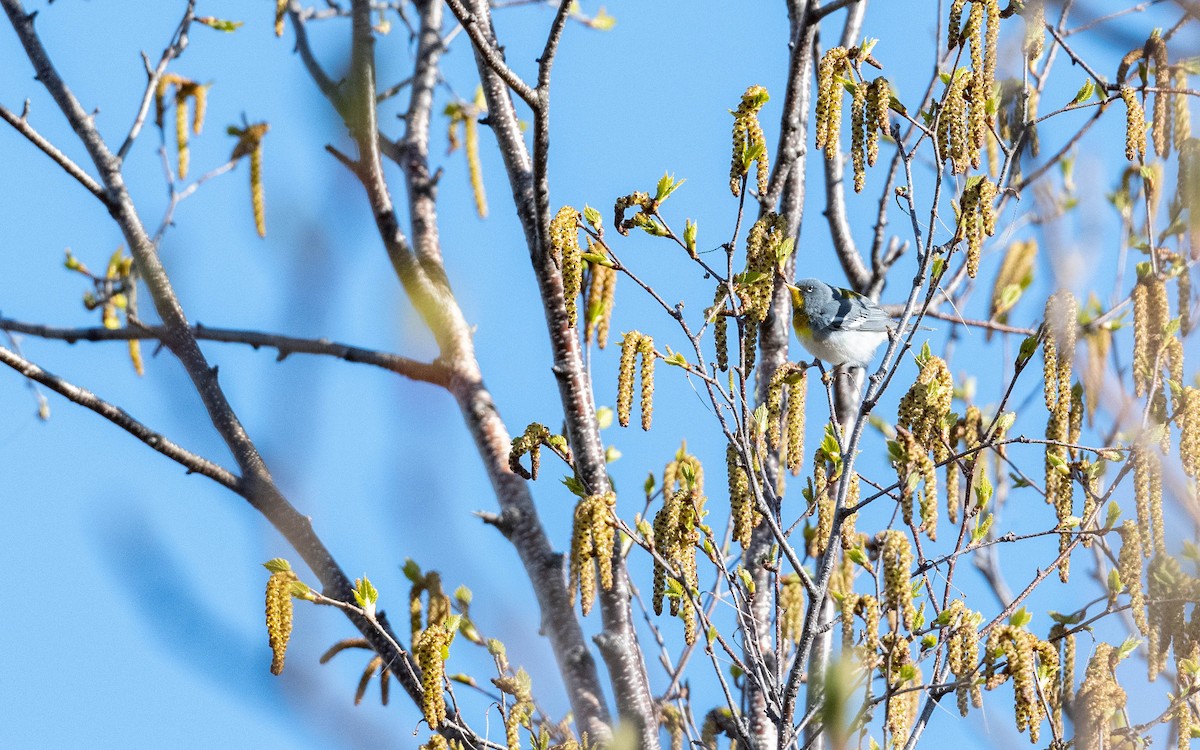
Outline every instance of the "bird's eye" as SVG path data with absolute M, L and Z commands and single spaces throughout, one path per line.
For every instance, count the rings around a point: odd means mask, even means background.
M 811 293 L 815 291 L 813 286 L 809 285 L 805 287 L 805 291 L 809 293 Z

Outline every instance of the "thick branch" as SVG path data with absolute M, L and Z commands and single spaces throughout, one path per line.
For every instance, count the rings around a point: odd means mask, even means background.
M 461 0 L 449 0 L 448 5 L 471 35 L 488 110 L 488 121 L 497 139 L 541 295 L 554 360 L 553 371 L 556 376 L 577 475 L 590 493 L 601 493 L 610 490 L 603 446 L 598 429 L 590 381 L 584 368 L 578 333 L 567 321 L 561 275 L 548 250 L 549 188 L 545 178 L 549 139 L 549 87 L 538 89 L 536 99 L 525 98 L 534 108 L 534 158 L 530 159 L 509 92 L 510 82 L 495 64 L 495 44 L 488 4 L 477 0 L 469 11 Z M 599 591 L 604 631 L 596 639 L 608 667 L 621 717 L 639 727 L 641 747 L 657 749 L 657 714 L 649 689 L 644 659 L 633 622 L 627 574 L 619 557 L 613 588 Z M 552 27 L 547 44 L 547 53 L 555 51 L 557 33 Z M 549 84 L 549 70 L 543 70 L 539 78 Z
M 109 150 L 87 114 L 54 67 L 33 26 L 34 16 L 25 12 L 21 0 L 0 0 L 40 81 L 58 105 L 95 164 L 109 199 L 109 210 L 124 235 L 165 329 L 162 342 L 176 355 L 192 381 L 216 429 L 231 450 L 243 474 L 239 493 L 287 539 L 322 583 L 325 596 L 342 601 L 352 601 L 353 585 L 314 531 L 310 520 L 298 512 L 279 491 L 254 443 L 249 438 L 219 384 L 216 367 L 210 367 L 198 345 L 154 245 L 136 211 L 120 170 L 120 160 Z M 384 637 L 374 625 L 362 617 L 349 614 L 350 619 L 390 666 L 410 657 L 395 648 L 393 638 Z M 420 702 L 421 685 L 411 678 L 411 671 L 397 669 L 393 671 L 413 700 Z M 465 730 L 455 734 L 473 745 L 479 738 Z

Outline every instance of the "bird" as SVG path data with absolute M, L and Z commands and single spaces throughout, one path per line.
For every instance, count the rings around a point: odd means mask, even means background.
M 876 351 L 896 325 L 882 308 L 867 297 L 847 289 L 837 288 L 817 279 L 807 278 L 788 285 L 793 301 L 792 325 L 798 339 L 808 352 L 818 359 L 835 367 L 866 367 L 874 357 Z

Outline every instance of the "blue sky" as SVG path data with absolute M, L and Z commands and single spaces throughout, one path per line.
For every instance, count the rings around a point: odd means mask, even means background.
M 359 708 L 350 701 L 365 660 L 351 651 L 320 667 L 316 656 L 353 630 L 335 611 L 299 606 L 286 672 L 274 679 L 262 621 L 263 560 L 294 554 L 241 499 L 161 458 L 93 414 L 50 395 L 51 421 L 39 423 L 33 399 L 18 375 L 0 372 L 0 557 L 9 573 L 9 603 L 0 610 L 2 746 L 343 747 L 413 746 L 418 713 L 397 690 L 386 710 L 370 695 Z M 200 1 L 198 13 L 246 21 L 234 35 L 197 27 L 175 73 L 213 84 L 205 132 L 193 140 L 193 176 L 224 162 L 234 144 L 223 128 L 246 119 L 272 123 L 265 145 L 267 239 L 254 236 L 246 164 L 183 201 L 160 250 L 191 321 L 331 339 L 427 359 L 437 353 L 394 279 L 358 183 L 322 147 L 349 141 L 293 52 L 293 37 L 273 38 L 269 3 Z M 529 669 L 548 710 L 565 711 L 529 588 L 507 543 L 471 513 L 495 508 L 494 498 L 452 400 L 439 390 L 368 367 L 297 355 L 283 362 L 243 346 L 204 346 L 232 401 L 291 501 L 308 515 L 348 574 L 369 574 L 395 620 L 404 610 L 408 586 L 399 568 L 408 556 L 475 591 L 474 619 L 485 633 L 507 642 L 511 659 Z M 737 207 L 728 193 L 729 114 L 747 85 L 762 84 L 778 95 L 762 112 L 769 143 L 775 144 L 786 67 L 786 19 L 781 2 L 750 11 L 744 4 L 612 3 L 617 26 L 606 34 L 569 24 L 554 74 L 551 203 L 608 207 L 616 196 L 650 187 L 665 170 L 689 180 L 665 207 L 674 224 L 696 218 L 702 249 L 724 241 Z M 482 370 L 511 431 L 561 421 L 542 318 L 521 235 L 489 132 L 480 134 L 491 218 L 475 217 L 461 152 L 447 156 L 443 119 L 435 123 L 433 160 L 445 170 L 439 193 L 446 269 L 476 338 Z M 123 240 L 98 203 L 9 128 L 0 130 L 0 225 L 5 226 L 0 312 L 14 318 L 69 326 L 99 323 L 80 303 L 86 282 L 61 267 L 65 248 L 96 269 Z M 182 2 L 32 2 L 43 41 L 63 75 L 111 143 L 124 137 L 145 84 L 140 49 L 156 59 L 179 19 Z M 27 358 L 121 406 L 190 449 L 231 465 L 180 365 L 147 347 L 147 375 L 135 377 L 121 345 L 67 344 L 23 339 Z M 659 471 L 685 436 L 708 466 L 722 465 L 713 420 L 690 384 L 661 366 L 653 432 L 611 429 L 604 436 L 625 454 L 612 468 L 625 517 L 640 509 L 640 485 L 647 471 Z M 932 5 L 871 9 L 864 31 L 904 99 L 919 96 L 931 71 Z M 1078 290 L 1109 272 L 1087 265 L 1094 246 L 1112 255 L 1114 223 L 1092 212 L 1065 221 L 1013 323 L 1034 325 L 1053 276 Z M 5 26 L 0 33 L 0 101 L 14 111 L 29 97 L 33 125 L 81 163 L 84 157 Z M 616 246 L 622 258 L 695 316 L 713 292 L 665 243 L 637 236 Z M 1004 690 L 989 709 L 961 721 L 948 705 L 931 725 L 931 744 L 1004 747 L 1017 742 Z M 125 174 L 144 223 L 157 228 L 167 203 L 157 129 L 149 127 L 128 159 Z M 823 219 L 819 156 L 813 156 L 799 254 L 810 275 L 840 280 Z M 953 369 L 973 369 L 980 403 L 994 403 L 1014 349 L 969 333 L 959 344 Z M 531 74 L 551 12 L 531 6 L 498 13 L 497 25 L 517 72 Z M 545 523 L 559 546 L 568 544 L 572 502 L 551 465 L 533 490 Z M 622 281 L 613 329 L 641 328 L 679 349 L 666 319 Z M 1103 156 L 1083 150 L 1076 166 L 1085 209 L 1099 208 L 1116 175 Z M 397 22 L 379 47 L 381 85 L 405 78 L 411 48 Z M 470 99 L 477 82 L 470 50 L 460 36 L 445 58 L 445 76 L 454 93 Z M 1031 605 L 1042 633 L 1066 591 L 1090 599 L 1084 555 L 1069 588 L 1053 582 Z M 349 45 L 346 21 L 313 24 L 314 43 L 332 72 Z M 998 522 L 1019 531 L 1052 526 L 1051 510 L 1026 499 Z M 1028 198 L 1004 213 L 995 248 L 1030 234 Z M 868 175 L 868 197 L 850 200 L 857 239 L 865 244 L 881 172 Z M 1063 59 L 1043 109 L 1069 100 L 1085 78 Z M 594 356 L 598 403 L 613 403 L 615 351 Z M 1039 556 L 1003 552 L 1013 585 L 1023 587 Z M 449 668 L 485 674 L 486 657 L 461 647 Z M 1121 53 L 1078 37 L 1081 51 L 1113 68 Z M 1123 114 L 1116 107 L 1090 143 L 1121 138 Z M 903 260 L 883 301 L 897 301 L 913 265 Z M 388 132 L 399 135 L 399 98 L 380 118 Z M 882 441 L 876 439 L 863 460 L 882 475 Z M 1044 154 L 1065 136 L 1049 124 L 1042 131 Z M 986 286 L 963 314 L 986 317 Z M 1038 399 L 1039 384 L 1026 380 L 1015 401 Z M 1141 38 L 1166 15 L 1133 20 Z M 965 570 L 958 584 L 972 594 L 980 578 Z M 1009 72 L 1019 28 L 1006 32 Z M 634 580 L 648 587 L 648 568 L 638 560 Z M 893 415 L 899 385 L 879 410 Z M 810 418 L 808 445 L 815 445 L 821 426 Z M 891 226 L 907 239 L 903 216 L 894 213 Z M 945 328 L 929 335 L 936 349 L 946 338 Z M 999 264 L 985 257 L 985 278 Z M 503 734 L 493 710 L 492 736 Z

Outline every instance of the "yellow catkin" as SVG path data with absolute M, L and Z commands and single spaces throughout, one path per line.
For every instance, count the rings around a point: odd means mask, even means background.
M 854 177 L 854 192 L 861 192 L 865 186 L 866 148 L 866 134 L 865 130 L 868 83 L 860 80 L 855 86 L 851 106 L 851 152 Z
M 436 729 L 444 723 L 447 717 L 443 688 L 445 669 L 443 652 L 449 646 L 450 635 L 442 625 L 432 625 L 423 632 L 414 647 L 416 660 L 421 671 L 423 693 L 421 704 L 423 715 L 430 727 Z
M 921 691 L 907 689 L 922 685 L 923 680 L 920 667 L 913 662 L 910 651 L 912 639 L 900 637 L 895 633 L 888 633 L 882 641 L 887 654 L 881 665 L 889 689 L 895 693 L 887 700 L 885 729 L 893 736 L 892 745 L 899 748 L 913 727 L 920 704 Z M 905 678 L 904 673 L 907 666 L 911 671 L 911 677 Z
M 1020 293 L 1032 282 L 1034 266 L 1038 251 L 1037 241 L 1032 239 L 1027 241 L 1017 241 L 1012 243 L 1006 251 L 994 281 L 989 312 L 990 319 L 1002 323 L 1007 323 L 1009 313 L 1015 305 Z
M 977 273 L 984 236 L 994 236 L 996 229 L 996 220 L 993 202 L 997 189 L 996 185 L 984 178 L 970 180 L 960 199 L 959 222 L 957 236 L 967 242 L 967 270 L 970 277 L 974 278 Z
M 179 179 L 186 179 L 188 173 L 190 161 L 190 153 L 188 135 L 189 131 L 187 103 L 188 98 L 181 86 L 176 92 L 175 103 L 176 118 L 175 122 L 178 162 L 178 171 Z
M 581 285 L 582 270 L 581 251 L 578 241 L 578 224 L 580 213 L 571 206 L 563 206 L 552 220 L 549 229 L 552 257 L 561 267 L 564 303 L 569 326 L 575 328 L 577 320 L 577 301 Z
M 1180 151 L 1191 136 L 1190 110 L 1187 95 L 1182 93 L 1171 93 L 1171 105 L 1173 121 L 1173 140 L 1176 151 Z M 1186 89 L 1188 85 L 1187 73 L 1181 66 L 1173 70 L 1171 78 L 1171 87 L 1176 90 Z
M 800 642 L 803 633 L 804 615 L 804 591 L 799 575 L 792 573 L 780 577 L 780 587 L 778 604 L 781 627 L 781 637 L 796 644 Z
M 865 135 L 866 159 L 868 165 L 874 166 L 878 157 L 878 143 L 880 133 L 888 134 L 890 130 L 889 114 L 891 94 L 890 85 L 886 78 L 878 77 L 871 83 L 866 95 L 866 131 Z
M 623 428 L 628 426 L 632 406 L 634 367 L 636 357 L 641 356 L 641 390 L 640 395 L 641 425 L 644 430 L 649 430 L 652 420 L 655 356 L 652 337 L 636 331 L 625 333 L 622 342 L 622 351 L 619 368 L 617 405 L 618 421 Z
M 250 153 L 250 175 L 253 217 L 257 234 L 261 237 L 265 237 L 266 232 L 265 219 L 265 200 L 262 173 L 262 148 L 261 144 Z
M 974 680 L 974 674 L 979 663 L 978 624 L 977 614 L 966 608 L 961 600 L 954 600 L 940 615 L 946 619 L 946 624 L 939 633 L 939 637 L 947 646 L 947 664 L 959 682 L 956 688 L 957 706 L 962 716 L 966 717 L 970 704 L 978 708 L 982 706 L 980 687 Z
M 921 369 L 915 382 L 901 399 L 898 410 L 898 425 L 907 429 L 918 443 L 927 445 L 935 438 L 943 420 L 949 413 L 953 395 L 953 381 L 945 360 L 936 356 L 930 356 L 921 363 Z
M 1031 63 L 1040 58 L 1044 51 L 1045 29 L 1045 9 L 1043 0 L 1032 0 L 1024 6 L 1023 14 L 1025 22 L 1025 35 L 1023 45 L 1026 60 Z
M 671 750 L 683 750 L 685 731 L 685 722 L 682 712 L 672 704 L 663 702 L 659 715 L 660 724 L 666 730 L 671 741 Z
M 955 73 L 949 82 L 938 113 L 936 131 L 936 139 L 939 157 L 943 161 L 951 161 L 951 174 L 961 174 L 967 171 L 970 160 L 969 150 L 967 147 L 970 136 L 967 107 L 965 94 L 974 77 L 972 72 L 963 70 Z
M 839 46 L 832 48 L 825 53 L 818 66 L 817 97 L 815 119 L 815 148 L 824 150 L 828 159 L 838 152 L 840 138 L 841 106 L 843 88 L 839 79 L 847 74 L 849 69 L 849 51 L 844 47 Z
M 1156 552 L 1147 569 L 1148 632 L 1149 640 L 1147 647 L 1148 653 L 1149 680 L 1154 680 L 1166 665 L 1166 657 L 1173 641 L 1178 657 L 1189 637 L 1186 629 L 1185 614 L 1185 605 L 1192 599 L 1193 579 L 1182 571 L 1178 560 L 1162 552 Z
M 717 289 L 713 304 L 708 313 L 709 318 L 712 322 L 717 367 L 723 371 L 727 371 L 729 366 L 728 351 L 727 317 L 723 314 L 727 297 L 727 288 L 725 284 L 720 284 Z
M 638 220 L 637 216 L 648 213 L 652 213 L 657 208 L 657 202 L 651 199 L 646 192 L 637 191 L 621 197 L 614 203 L 614 224 L 618 232 L 624 236 L 628 235 L 630 229 L 638 225 Z M 633 218 L 628 220 L 624 218 L 625 211 L 636 206 L 641 212 Z
M 193 134 L 197 135 L 201 134 L 206 114 L 209 85 L 199 84 L 195 84 L 192 94 L 193 103 L 194 107 L 191 126 Z
M 1141 534 L 1143 555 L 1149 557 L 1153 551 L 1165 551 L 1165 541 L 1163 537 L 1162 502 L 1162 474 L 1161 457 L 1156 445 L 1144 440 L 1131 451 L 1130 460 L 1133 464 L 1134 476 L 1134 489 L 1139 529 Z
M 276 0 L 274 26 L 274 32 L 277 37 L 282 37 L 284 29 L 284 19 L 286 15 L 288 0 Z
M 1145 48 L 1148 56 L 1154 62 L 1154 85 L 1159 90 L 1155 92 L 1151 123 L 1152 137 L 1156 154 L 1162 158 L 1168 158 L 1171 144 L 1171 136 L 1172 118 L 1169 112 L 1169 95 L 1162 90 L 1170 88 L 1171 81 L 1166 44 L 1156 30 L 1148 40 Z
M 229 134 L 237 137 L 238 141 L 230 157 L 230 161 L 237 161 L 246 156 L 250 156 L 250 181 L 253 212 L 257 234 L 261 237 L 265 237 L 265 203 L 262 173 L 262 141 L 269 128 L 269 123 L 261 122 L 243 128 L 232 127 L 228 129 Z
M 734 115 L 732 160 L 730 175 L 730 189 L 734 196 L 740 196 L 742 179 L 746 177 L 751 160 L 746 159 L 748 154 L 757 151 L 757 155 L 752 161 L 757 162 L 756 185 L 759 196 L 765 195 L 768 188 L 769 162 L 765 136 L 758 119 L 758 112 L 769 99 L 768 91 L 762 86 L 753 85 L 746 90 Z
M 695 555 L 696 545 L 699 540 L 698 513 L 702 512 L 703 498 L 696 495 L 696 486 L 669 493 L 664 492 L 664 505 L 655 517 L 653 525 L 655 550 L 657 554 L 654 565 L 654 583 L 652 604 L 657 615 L 662 613 L 662 600 L 666 590 L 667 570 L 660 558 L 673 568 L 683 590 L 682 596 L 670 598 L 670 613 L 683 619 L 685 640 L 689 645 L 694 643 L 697 635 L 696 614 L 690 593 L 698 589 L 698 576 Z
M 613 584 L 613 555 L 615 547 L 615 528 L 611 519 L 616 500 L 615 493 L 595 494 L 579 500 L 576 507 L 570 557 L 570 589 L 572 593 L 579 591 L 583 615 L 589 614 L 594 600 L 596 575 L 598 569 L 601 586 L 604 590 L 610 590 Z
M 897 530 L 889 530 L 881 533 L 879 541 L 880 553 L 884 569 L 884 602 L 887 609 L 894 613 L 903 624 L 905 629 L 911 630 L 916 612 L 910 580 L 912 560 L 912 550 L 908 539 L 904 532 Z
M 1145 396 L 1152 375 L 1154 351 L 1157 347 L 1158 336 L 1152 325 L 1152 313 L 1150 307 L 1150 285 L 1154 282 L 1149 279 L 1143 279 L 1136 284 L 1132 292 L 1134 333 L 1133 378 L 1136 396 Z
M 1027 631 L 1009 624 L 1001 624 L 991 631 L 985 648 L 987 689 L 994 689 L 1011 677 L 1013 684 L 1015 706 L 1014 710 L 1017 730 L 1022 732 L 1028 729 L 1031 742 L 1037 743 L 1042 722 L 1047 716 L 1046 705 L 1039 699 L 1037 689 L 1039 665 L 1042 670 L 1056 671 L 1058 666 L 1058 653 L 1056 649 Z M 996 660 L 1001 656 L 1005 657 L 1007 668 L 1002 671 L 997 668 Z
M 478 127 L 475 118 L 469 117 L 464 120 L 464 133 L 465 147 L 464 151 L 468 166 L 469 178 L 478 215 L 481 218 L 486 218 L 488 214 L 488 204 L 483 179 L 479 148 Z
M 628 333 L 623 337 L 621 345 L 621 353 L 618 371 L 617 408 L 618 422 L 623 427 L 627 427 L 629 423 L 634 385 L 634 373 L 640 333 L 634 331 Z
M 948 48 L 952 50 L 960 44 L 964 39 L 962 25 L 962 10 L 965 5 L 966 0 L 952 0 L 949 16 L 947 33 L 948 41 Z
M 736 290 L 742 305 L 742 314 L 745 322 L 743 336 L 743 366 L 747 371 L 754 365 L 759 327 L 767 316 L 770 306 L 779 249 L 787 238 L 787 225 L 785 217 L 769 211 L 753 225 L 747 237 L 747 256 L 744 280 L 737 283 Z
M 807 369 L 800 369 L 796 381 L 789 384 L 787 391 L 786 438 L 786 466 L 793 476 L 798 476 L 802 468 L 804 444 L 805 410 L 807 383 Z M 1200 398 L 1196 401 L 1200 405 Z
M 1144 162 L 1146 142 L 1146 127 L 1144 111 L 1136 96 L 1134 89 L 1130 87 L 1122 87 L 1120 93 L 1127 109 L 1125 148 L 1125 157 L 1130 161 Z
M 1078 750 L 1100 750 L 1109 747 L 1110 719 L 1114 713 L 1125 707 L 1126 693 L 1117 683 L 1114 670 L 1119 658 L 1119 652 L 1108 643 L 1099 643 L 1087 666 L 1083 682 L 1077 694 L 1075 702 L 1076 709 L 1075 722 L 1076 731 L 1075 746 Z
M 742 465 L 736 449 L 731 443 L 727 448 L 727 475 L 733 525 L 733 537 L 741 543 L 743 547 L 749 547 L 753 530 L 761 521 L 761 515 L 757 510 L 750 487 L 748 474 Z
M 590 268 L 586 307 L 587 315 L 585 333 L 585 341 L 590 344 L 594 339 L 603 350 L 607 345 L 609 330 L 615 299 L 615 289 L 617 273 L 614 269 L 599 263 L 588 263 Z M 589 237 L 589 252 L 597 252 L 597 248 Z
M 1142 571 L 1143 559 L 1141 535 L 1136 522 L 1127 519 L 1119 530 L 1122 541 L 1122 547 L 1118 556 L 1117 570 L 1125 591 L 1129 595 L 1130 611 L 1136 626 L 1143 635 L 1149 635 L 1149 629 L 1146 617 L 1144 592 L 1142 582 Z M 1109 601 L 1115 605 L 1117 593 L 1109 591 Z
M 1180 426 L 1179 453 L 1183 469 L 1186 475 L 1194 480 L 1200 479 L 1200 389 L 1191 386 L 1183 387 L 1182 412 L 1177 418 Z
M 273 573 L 267 580 L 265 601 L 266 625 L 273 657 L 270 672 L 277 676 L 283 671 L 286 652 L 293 625 L 293 605 L 290 589 L 292 582 L 299 580 L 293 570 L 282 570 Z
M 638 351 L 641 358 L 641 394 L 640 401 L 641 425 L 643 430 L 648 431 L 651 427 L 653 411 L 654 376 L 655 358 L 652 338 L 644 334 L 639 343 Z

